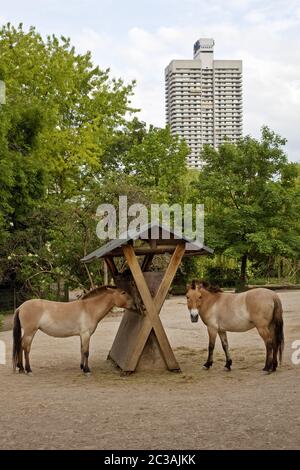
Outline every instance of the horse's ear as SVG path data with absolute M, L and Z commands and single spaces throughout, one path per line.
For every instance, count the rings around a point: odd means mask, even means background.
M 190 290 L 191 288 L 191 284 L 187 284 L 186 287 L 186 291 Z
M 191 287 L 191 289 L 195 290 L 197 287 L 197 285 L 196 280 L 192 280 Z
M 205 280 L 201 280 L 199 283 L 199 288 L 205 288 L 205 289 L 209 288 L 210 284 L 206 281 Z

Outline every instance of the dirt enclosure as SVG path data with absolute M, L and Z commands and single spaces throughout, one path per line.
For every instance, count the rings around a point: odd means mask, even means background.
M 278 293 L 283 301 L 286 343 L 283 365 L 275 374 L 262 375 L 261 371 L 264 361 L 264 344 L 255 330 L 245 333 L 228 333 L 233 361 L 233 369 L 230 373 L 223 370 L 224 360 L 222 349 L 218 340 L 213 369 L 207 372 L 201 368 L 206 359 L 207 337 L 206 329 L 202 323 L 191 324 L 186 308 L 184 297 L 175 297 L 166 301 L 161 316 L 171 343 L 182 370 L 181 374 L 166 372 L 139 372 L 128 377 L 120 377 L 119 373 L 106 358 L 120 321 L 120 315 L 112 314 L 101 322 L 91 341 L 91 358 L 92 376 L 86 377 L 79 370 L 79 338 L 59 339 L 51 338 L 39 332 L 34 340 L 31 357 L 34 376 L 13 374 L 10 366 L 11 348 L 11 331 L 0 333 L 0 338 L 7 346 L 7 365 L 0 365 L 0 449 L 229 449 L 300 449 L 300 365 L 293 365 L 291 361 L 293 340 L 300 340 L 300 291 L 288 291 Z

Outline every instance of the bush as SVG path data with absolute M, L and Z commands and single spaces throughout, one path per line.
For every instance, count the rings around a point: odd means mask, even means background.
M 198 278 L 199 268 L 198 264 L 198 260 L 195 256 L 195 258 L 191 257 L 192 258 L 184 258 L 176 273 L 173 284 L 175 285 L 184 286 L 194 278 Z
M 205 273 L 205 279 L 209 282 L 214 285 L 218 285 L 220 287 L 235 287 L 237 281 L 240 277 L 240 273 L 238 268 L 231 268 L 220 266 L 207 266 Z

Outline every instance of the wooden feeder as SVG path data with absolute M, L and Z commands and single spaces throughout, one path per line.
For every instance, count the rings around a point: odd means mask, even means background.
M 80 260 L 86 264 L 100 258 L 104 259 L 112 275 L 116 286 L 125 290 L 134 297 L 135 309 L 125 311 L 113 344 L 108 356 L 124 373 L 129 373 L 143 369 L 167 369 L 171 371 L 181 371 L 170 345 L 165 331 L 159 316 L 162 307 L 178 268 L 184 256 L 195 256 L 211 254 L 214 250 L 182 237 L 178 237 L 176 233 L 165 229 L 160 224 L 149 225 L 134 237 L 128 236 L 122 239 L 113 240 Z M 154 255 L 170 254 L 171 256 L 166 272 L 149 271 Z M 114 260 L 115 257 L 124 257 L 127 263 L 126 269 L 119 273 Z

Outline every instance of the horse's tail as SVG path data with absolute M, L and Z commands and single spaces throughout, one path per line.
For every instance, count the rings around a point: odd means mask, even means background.
M 276 296 L 274 299 L 274 306 L 272 322 L 274 329 L 274 345 L 279 355 L 279 361 L 281 364 L 284 346 L 284 342 L 283 321 L 283 312 L 282 305 L 280 299 Z
M 17 365 L 19 361 L 19 354 L 21 350 L 22 337 L 21 322 L 20 324 L 19 313 L 19 309 L 17 309 L 14 316 L 13 333 L 13 351 L 12 355 L 13 369 L 16 370 Z

